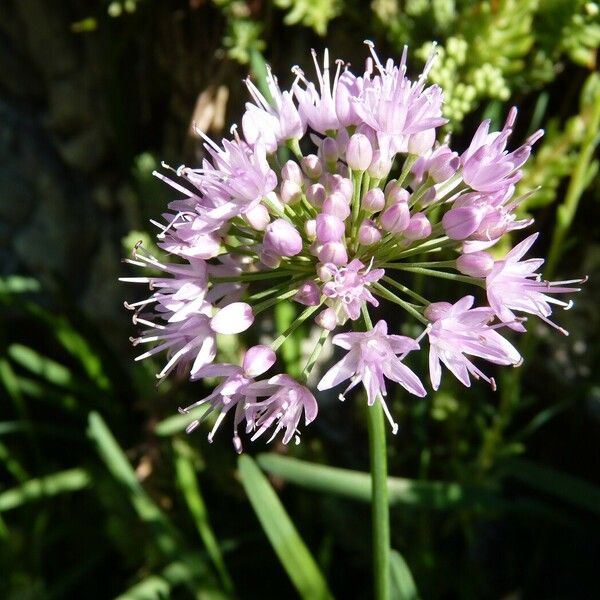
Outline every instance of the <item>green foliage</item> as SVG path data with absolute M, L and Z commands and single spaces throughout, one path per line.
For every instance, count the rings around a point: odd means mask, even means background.
M 301 24 L 308 28 L 312 28 L 318 35 L 323 36 L 327 33 L 329 22 L 341 13 L 343 4 L 340 0 L 275 0 L 275 5 L 279 8 L 284 9 L 288 11 L 284 19 L 284 24 L 291 25 Z

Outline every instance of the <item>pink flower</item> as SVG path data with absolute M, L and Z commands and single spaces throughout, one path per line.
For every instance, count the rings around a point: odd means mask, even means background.
M 535 232 L 512 249 L 503 260 L 497 261 L 486 279 L 487 296 L 489 302 L 499 319 L 516 331 L 526 331 L 515 315 L 512 310 L 533 314 L 537 316 L 566 335 L 569 333 L 548 319 L 552 312 L 550 304 L 556 304 L 568 310 L 572 305 L 572 301 L 563 302 L 547 294 L 560 294 L 580 291 L 580 288 L 568 287 L 563 286 L 575 283 L 584 283 L 585 279 L 551 282 L 543 281 L 540 274 L 534 272 L 543 264 L 544 260 L 537 258 L 520 261 L 536 240 L 539 234 Z
M 251 383 L 242 390 L 249 400 L 256 400 L 260 397 L 267 397 L 264 401 L 247 402 L 245 406 L 245 415 L 247 423 L 247 433 L 255 432 L 250 440 L 254 441 L 275 424 L 275 429 L 268 442 L 273 440 L 282 428 L 286 430 L 282 441 L 286 445 L 294 435 L 299 436 L 298 425 L 303 413 L 305 418 L 305 425 L 307 425 L 317 417 L 318 407 L 316 400 L 311 392 L 288 375 L 281 374 L 264 381 Z
M 440 382 L 442 362 L 465 386 L 470 387 L 469 373 L 477 379 L 482 378 L 495 388 L 494 378 L 489 378 L 478 369 L 465 355 L 480 357 L 495 364 L 517 366 L 521 361 L 521 357 L 515 348 L 488 324 L 495 318 L 493 310 L 486 307 L 472 309 L 474 301 L 473 296 L 466 296 L 454 304 L 444 302 L 432 303 L 425 311 L 425 316 L 433 322 L 426 330 L 430 342 L 429 363 L 430 377 L 433 389 L 438 390 Z
M 327 298 L 326 304 L 333 308 L 341 308 L 343 321 L 347 318 L 354 320 L 359 319 L 361 307 L 365 301 L 378 307 L 378 301 L 371 293 L 368 288 L 370 284 L 379 280 L 386 272 L 382 269 L 364 270 L 364 265 L 359 259 L 354 259 L 347 266 L 339 267 L 334 264 L 327 263 L 322 270 L 329 275 L 330 280 L 325 283 L 321 291 Z
M 321 391 L 335 387 L 347 379 L 352 379 L 341 398 L 361 381 L 367 393 L 369 407 L 373 405 L 379 395 L 387 417 L 395 434 L 398 427 L 393 420 L 383 398 L 387 395 L 384 376 L 400 384 L 411 393 L 421 397 L 426 395 L 423 385 L 413 371 L 403 364 L 401 359 L 409 352 L 420 348 L 416 340 L 403 336 L 387 334 L 387 323 L 381 319 L 370 332 L 338 334 L 333 338 L 332 343 L 350 351 L 347 355 L 328 371 L 322 378 L 317 387 Z
M 244 371 L 241 367 L 229 364 L 214 364 L 205 366 L 195 373 L 195 379 L 209 377 L 217 377 L 224 378 L 223 382 L 216 387 L 211 394 L 187 407 L 178 409 L 180 413 L 187 414 L 191 410 L 203 406 L 208 406 L 207 410 L 202 414 L 200 418 L 193 421 L 186 427 L 186 432 L 190 433 L 194 430 L 213 412 L 219 413 L 215 423 L 207 437 L 211 444 L 215 434 L 230 410 L 235 407 L 233 430 L 233 446 L 239 454 L 242 450 L 242 444 L 237 429 L 244 419 L 246 398 L 243 389 L 253 381 Z
M 304 135 L 306 128 L 306 121 L 300 114 L 293 101 L 293 94 L 288 91 L 281 91 L 276 78 L 272 74 L 271 69 L 267 67 L 266 84 L 273 100 L 272 106 L 254 84 L 247 78 L 246 84 L 255 104 L 247 103 L 245 113 L 242 119 L 242 125 L 245 138 L 252 145 L 259 140 L 263 141 L 270 153 L 274 152 L 280 143 L 290 139 L 299 139 Z
M 443 96 L 442 89 L 435 85 L 425 88 L 426 78 L 433 61 L 433 55 L 428 61 L 422 74 L 415 83 L 406 78 L 406 47 L 397 67 L 390 58 L 383 66 L 375 52 L 373 42 L 365 42 L 369 47 L 379 74 L 371 78 L 371 72 L 365 73 L 363 87 L 359 97 L 354 100 L 355 111 L 365 124 L 372 128 L 376 133 L 382 153 L 392 155 L 398 152 L 406 152 L 411 135 L 435 128 L 447 122 L 441 115 Z
M 318 91 L 313 83 L 307 80 L 299 67 L 295 67 L 291 70 L 297 76 L 292 88 L 298 103 L 298 111 L 302 118 L 306 120 L 312 129 L 320 133 L 324 133 L 331 130 L 336 130 L 341 126 L 337 115 L 335 99 L 337 86 L 340 75 L 341 64 L 340 60 L 332 83 L 330 76 L 329 51 L 325 48 L 322 71 L 317 61 L 316 51 L 311 51 L 319 85 Z M 299 86 L 300 81 L 304 84 L 304 88 Z
M 544 134 L 541 129 L 527 139 L 524 145 L 509 154 L 505 149 L 507 141 L 512 132 L 512 127 L 517 117 L 517 110 L 514 106 L 509 112 L 504 126 L 501 132 L 488 133 L 490 120 L 482 122 L 475 134 L 469 147 L 461 157 L 464 181 L 475 190 L 483 192 L 495 192 L 503 190 L 519 181 L 522 175 L 520 169 L 529 157 L 532 145 Z

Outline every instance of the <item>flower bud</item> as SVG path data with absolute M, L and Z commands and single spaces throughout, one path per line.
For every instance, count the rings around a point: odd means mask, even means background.
M 316 237 L 316 220 L 314 219 L 310 219 L 305 222 L 304 227 L 305 232 L 307 236 L 310 240 L 314 240 Z
M 321 162 L 317 155 L 311 154 L 301 159 L 301 166 L 304 173 L 308 178 L 313 179 L 317 179 L 321 176 L 322 172 L 322 167 Z
M 322 208 L 323 212 L 337 216 L 343 221 L 349 217 L 351 213 L 348 201 L 346 199 L 343 195 L 338 192 L 334 192 L 327 197 L 324 202 Z
M 255 345 L 247 350 L 244 356 L 242 367 L 245 374 L 249 377 L 257 377 L 269 370 L 276 360 L 276 355 L 270 346 L 264 345 Z
M 288 160 L 282 168 L 281 172 L 281 176 L 284 181 L 292 181 L 302 187 L 303 181 L 303 176 L 300 167 L 296 162 L 292 160 Z
M 374 222 L 366 218 L 361 224 L 358 231 L 358 239 L 361 244 L 366 246 L 371 245 L 380 241 L 382 237 L 381 232 L 377 228 Z
M 432 229 L 431 223 L 424 213 L 418 212 L 411 217 L 407 228 L 403 232 L 404 237 L 412 241 L 426 238 L 431 235 Z
M 458 257 L 456 263 L 457 269 L 464 274 L 473 277 L 482 278 L 487 276 L 491 271 L 494 265 L 494 260 L 490 254 L 484 251 L 479 251 L 468 254 L 464 254 Z
M 259 256 L 260 262 L 268 268 L 275 269 L 279 267 L 281 263 L 281 257 L 265 251 L 263 249 Z
M 281 199 L 284 204 L 292 205 L 299 202 L 302 196 L 302 190 L 300 185 L 293 181 L 289 180 L 283 180 L 280 189 L 280 193 Z
M 446 234 L 450 238 L 454 240 L 464 240 L 476 231 L 481 221 L 481 212 L 473 207 L 460 207 L 451 209 L 442 217 L 442 225 Z
M 317 240 L 321 243 L 334 242 L 339 241 L 343 238 L 345 230 L 345 224 L 340 218 L 334 215 L 326 213 L 322 213 L 316 216 L 316 234 Z
M 423 208 L 431 205 L 435 201 L 436 197 L 436 188 L 432 187 L 425 191 L 425 192 L 418 201 L 419 206 Z
M 325 199 L 327 195 L 325 188 L 322 184 L 316 183 L 309 186 L 306 192 L 307 199 L 310 203 L 312 205 L 317 208 L 321 208 Z
M 334 274 L 330 264 L 319 264 L 316 270 L 317 274 L 321 281 L 325 283 L 329 281 L 333 278 Z
M 323 160 L 328 167 L 333 170 L 339 157 L 337 141 L 330 137 L 325 137 L 321 143 L 320 149 Z
M 393 233 L 400 233 L 406 229 L 410 220 L 410 211 L 406 202 L 398 202 L 389 206 L 379 217 L 379 221 L 384 230 Z
M 335 329 L 337 325 L 337 316 L 335 310 L 332 308 L 327 308 L 320 313 L 315 319 L 315 322 L 321 327 L 326 330 L 331 331 Z
M 314 306 L 318 304 L 321 296 L 321 291 L 317 284 L 311 280 L 306 280 L 300 287 L 298 291 L 292 299 L 297 302 L 306 306 Z
M 211 329 L 217 333 L 226 334 L 238 334 L 248 329 L 252 324 L 254 320 L 252 309 L 247 303 L 241 302 L 234 302 L 220 309 L 211 320 L 210 325 Z
M 457 153 L 452 151 L 446 146 L 442 146 L 433 153 L 429 162 L 428 170 L 429 174 L 436 184 L 445 181 L 455 174 L 460 165 L 460 160 Z
M 364 134 L 356 133 L 350 137 L 346 150 L 346 161 L 349 167 L 356 171 L 363 171 L 367 170 L 371 163 L 373 156 L 373 149 L 369 140 Z
M 435 128 L 430 128 L 411 135 L 410 136 L 408 142 L 408 153 L 415 155 L 421 155 L 430 150 L 435 142 L 436 136 Z
M 353 184 L 351 180 L 338 174 L 333 174 L 328 180 L 327 186 L 330 192 L 337 192 L 343 195 L 347 199 L 348 203 L 351 201 L 353 194 Z
M 267 208 L 263 204 L 259 204 L 254 207 L 246 212 L 244 216 L 246 220 L 250 225 L 254 229 L 258 231 L 264 231 L 270 221 L 270 216 Z
M 371 178 L 378 180 L 382 179 L 388 175 L 392 167 L 392 162 L 389 157 L 384 155 L 378 150 L 374 150 L 373 157 L 371 163 L 367 171 Z
M 322 246 L 318 253 L 318 257 L 321 262 L 328 263 L 326 262 L 332 263 L 337 266 L 342 266 L 348 263 L 348 258 L 345 246 L 339 242 L 328 242 Z
M 391 186 L 386 186 L 386 190 L 385 195 L 386 204 L 389 205 L 402 202 L 407 203 L 410 197 L 410 193 L 405 189 L 396 185 Z
M 361 208 L 370 214 L 381 211 L 385 205 L 385 200 L 383 191 L 379 188 L 373 188 L 366 193 L 363 197 L 361 201 Z
M 434 322 L 438 320 L 447 316 L 452 307 L 452 304 L 445 302 L 436 302 L 430 304 L 426 307 L 424 311 L 424 315 L 429 321 Z
M 299 254 L 302 250 L 302 238 L 294 226 L 284 219 L 277 219 L 267 226 L 263 240 L 264 247 L 266 251 L 277 255 L 290 257 Z
M 477 229 L 470 238 L 480 241 L 488 241 L 497 239 L 503 235 L 507 231 L 509 223 L 500 210 L 495 210 L 491 209 L 483 218 Z

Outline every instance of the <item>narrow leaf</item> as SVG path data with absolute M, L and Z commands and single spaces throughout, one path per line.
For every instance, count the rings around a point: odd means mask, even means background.
M 90 477 L 83 469 L 77 468 L 56 473 L 43 477 L 30 480 L 19 486 L 0 493 L 0 512 L 7 511 L 18 507 L 28 502 L 34 501 L 64 493 L 78 491 L 87 487 L 90 483 Z
M 402 555 L 392 548 L 390 558 L 391 583 L 392 587 L 392 597 L 404 600 L 419 600 L 419 595 L 415 583 L 409 568 Z
M 252 458 L 246 455 L 241 455 L 239 461 L 239 467 L 242 483 L 254 510 L 281 563 L 285 569 L 301 597 L 306 599 L 315 600 L 333 598 L 315 561 L 301 538 L 268 480 L 258 468 Z
M 257 461 L 263 469 L 288 481 L 306 488 L 342 496 L 364 502 L 371 502 L 371 477 L 368 473 L 320 465 L 274 454 L 262 454 L 257 457 Z M 498 500 L 492 489 L 471 487 L 452 482 L 421 481 L 401 478 L 389 477 L 388 482 L 389 506 L 402 505 L 435 509 L 446 509 L 458 506 L 475 506 L 497 504 Z

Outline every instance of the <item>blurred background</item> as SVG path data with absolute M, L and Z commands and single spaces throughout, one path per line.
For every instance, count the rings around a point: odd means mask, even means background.
M 600 5 L 580 0 L 272 0 L 62 0 L 2 0 L 0 10 L 0 597 L 9 599 L 86 598 L 290 598 L 296 595 L 292 581 L 299 541 L 290 551 L 270 529 L 268 518 L 291 519 L 337 598 L 371 598 L 370 514 L 364 485 L 343 480 L 347 471 L 320 473 L 314 463 L 367 473 L 368 445 L 362 399 L 340 404 L 333 395 L 321 397 L 321 413 L 297 447 L 247 445 L 248 460 L 238 464 L 226 425 L 211 446 L 206 440 L 209 424 L 187 437 L 177 409 L 207 394 L 207 389 L 174 378 L 155 388 L 158 362 L 134 363 L 128 337 L 135 332 L 123 303 L 138 291 L 117 282 L 117 277 L 134 274 L 121 262 L 136 241 L 153 235 L 149 218 L 157 218 L 172 194 L 151 174 L 161 163 L 198 165 L 203 151 L 192 124 L 216 138 L 227 136 L 248 98 L 242 79 L 261 77 L 268 61 L 284 86 L 291 83 L 290 67 L 296 63 L 312 75 L 310 48 L 325 48 L 360 69 L 366 53 L 363 39 L 375 40 L 380 57 L 397 56 L 409 44 L 409 72 L 419 74 L 434 39 L 440 54 L 430 78 L 446 90 L 445 114 L 456 151 L 464 149 L 482 117 L 500 127 L 511 104 L 520 107 L 513 147 L 540 126 L 547 130 L 528 165 L 519 192 L 542 186 L 519 210 L 535 217 L 540 236 L 533 255 L 548 256 L 544 276 L 556 279 L 590 275 L 572 311 L 555 315 L 570 337 L 530 321 L 530 332 L 518 341 L 526 363 L 519 369 L 495 373 L 500 387 L 495 394 L 483 384 L 465 390 L 445 375 L 443 388 L 420 401 L 400 395 L 392 404 L 401 432 L 389 441 L 395 597 L 412 598 L 599 598 L 600 506 L 600 328 L 600 220 L 597 145 L 600 126 L 600 79 L 597 72 Z M 303 330 L 283 347 L 288 371 L 297 370 L 310 330 Z M 295 317 L 294 307 L 283 303 L 267 327 L 282 329 Z M 226 350 L 235 361 L 244 341 Z M 397 324 L 413 336 L 412 324 Z M 412 365 L 424 374 L 426 363 Z

